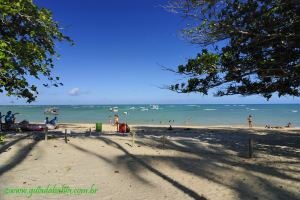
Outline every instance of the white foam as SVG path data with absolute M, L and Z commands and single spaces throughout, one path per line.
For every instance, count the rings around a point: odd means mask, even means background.
M 218 109 L 202 109 L 208 111 L 213 111 Z

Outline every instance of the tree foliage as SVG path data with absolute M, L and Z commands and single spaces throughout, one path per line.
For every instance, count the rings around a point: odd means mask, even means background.
M 52 74 L 52 70 L 54 66 L 52 58 L 60 56 L 55 52 L 55 42 L 65 40 L 72 43 L 71 39 L 63 34 L 57 22 L 53 20 L 51 11 L 47 9 L 39 7 L 32 2 L 32 0 L 1 0 L 0 3 L 0 91 L 1 93 L 5 92 L 9 96 L 13 95 L 18 97 L 27 99 L 28 103 L 35 100 L 38 93 L 37 86 L 29 83 L 29 77 L 33 77 L 40 80 L 42 77 L 46 77 L 50 81 L 44 84 L 44 86 L 48 86 L 53 85 L 57 87 L 63 84 L 59 82 L 59 77 L 54 77 Z
M 268 99 L 275 93 L 280 96 L 285 95 L 300 96 L 300 0 L 294 0 L 211 0 L 174 0 L 166 7 L 171 11 L 179 13 L 188 20 L 188 24 L 182 32 L 184 37 L 194 44 L 200 45 L 203 51 L 194 58 L 188 60 L 186 64 L 178 66 L 178 68 L 175 72 L 184 76 L 184 81 L 170 86 L 171 90 L 184 93 L 195 92 L 206 94 L 212 89 L 217 96 L 240 94 L 245 95 L 259 94 Z

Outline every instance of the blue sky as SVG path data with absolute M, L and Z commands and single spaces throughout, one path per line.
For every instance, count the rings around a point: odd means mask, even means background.
M 300 99 L 291 97 L 273 98 L 268 102 L 260 96 L 242 97 L 238 96 L 222 97 L 204 96 L 200 94 L 178 94 L 159 87 L 172 83 L 181 78 L 171 73 L 162 70 L 161 65 L 168 67 L 174 67 L 185 62 L 189 58 L 194 56 L 201 51 L 200 47 L 190 44 L 179 37 L 179 29 L 184 26 L 184 22 L 180 16 L 167 12 L 161 7 L 167 1 L 151 0 L 76 0 L 35 0 L 37 4 L 52 10 L 55 20 L 59 21 L 64 29 L 64 33 L 71 37 L 76 42 L 73 47 L 67 44 L 57 44 L 57 50 L 62 56 L 56 63 L 54 73 L 60 76 L 64 86 L 57 88 L 39 88 L 40 94 L 35 104 L 103 104 L 168 103 L 172 104 L 181 103 L 300 103 Z M 19 100 L 1 95 L 0 104 L 23 104 L 25 100 Z

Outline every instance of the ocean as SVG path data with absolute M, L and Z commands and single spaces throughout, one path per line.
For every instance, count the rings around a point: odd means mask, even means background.
M 254 126 L 264 126 L 267 124 L 274 126 L 283 126 L 290 122 L 295 126 L 300 127 L 300 104 L 187 104 L 181 105 L 175 104 L 177 105 L 61 105 L 57 106 L 45 105 L 18 105 L 0 106 L 0 112 L 3 114 L 10 110 L 15 113 L 16 112 L 21 113 L 15 117 L 17 117 L 17 121 L 21 121 L 25 119 L 34 122 L 43 122 L 46 116 L 44 113 L 45 110 L 56 106 L 59 110 L 58 120 L 62 123 L 67 123 L 71 122 L 76 123 L 94 123 L 96 122 L 109 123 L 109 119 L 113 119 L 114 114 L 118 114 L 120 118 L 120 122 L 125 122 L 129 124 L 158 124 L 169 125 L 167 124 L 179 125 L 247 125 L 247 117 L 250 113 L 253 117 L 253 122 Z M 114 106 L 115 108 L 116 113 L 111 110 Z

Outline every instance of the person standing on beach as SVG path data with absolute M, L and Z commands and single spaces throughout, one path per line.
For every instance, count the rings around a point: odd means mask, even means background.
M 119 117 L 116 113 L 114 116 L 114 125 L 118 126 L 117 127 L 117 131 L 119 131 Z
M 252 115 L 249 115 L 247 119 L 248 121 L 249 128 L 252 128 L 253 126 L 252 121 L 253 123 L 253 120 Z
M 2 118 L 6 115 L 2 115 L 1 111 L 0 114 L 0 131 L 2 131 Z

